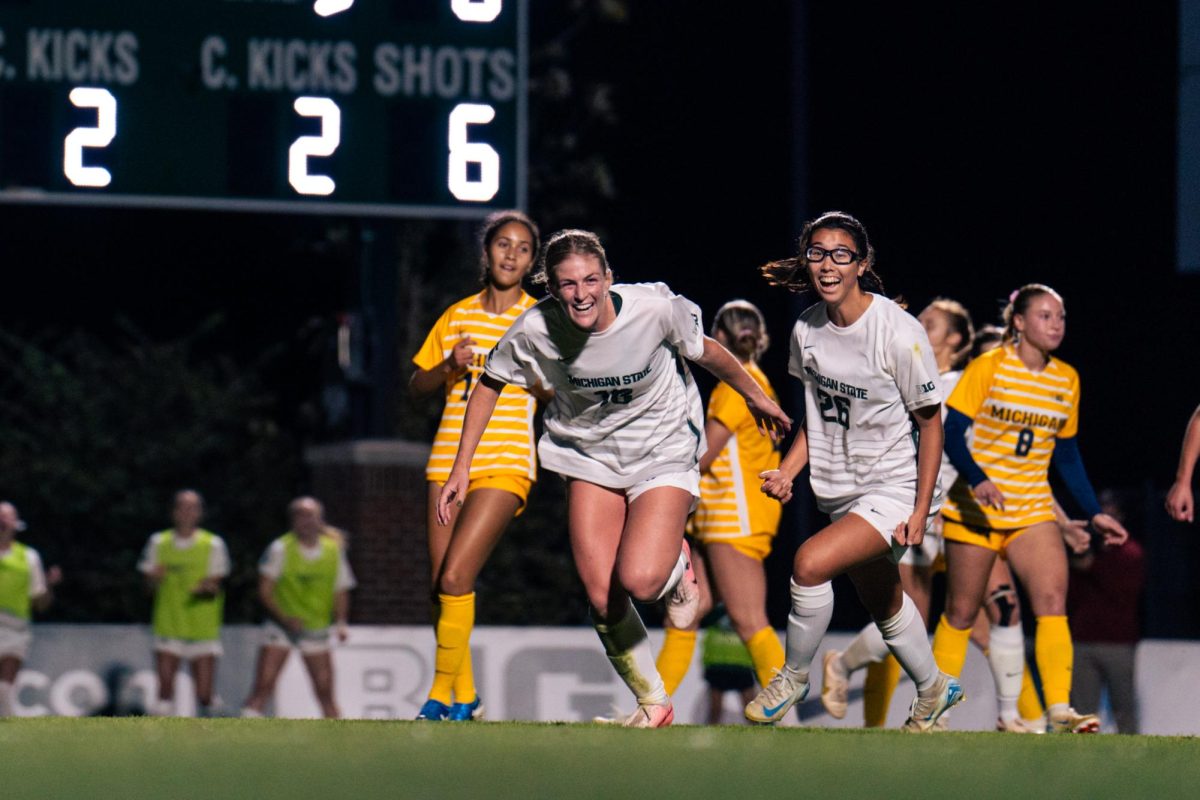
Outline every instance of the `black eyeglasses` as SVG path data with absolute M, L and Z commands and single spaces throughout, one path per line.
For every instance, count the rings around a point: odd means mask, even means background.
M 815 245 L 809 247 L 805 252 L 805 257 L 808 262 L 815 263 L 820 263 L 828 256 L 835 265 L 848 265 L 860 259 L 859 254 L 851 249 L 840 247 L 829 250 Z

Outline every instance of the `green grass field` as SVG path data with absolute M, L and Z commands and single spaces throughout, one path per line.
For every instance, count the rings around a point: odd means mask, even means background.
M 7 798 L 425 798 L 562 797 L 571 799 L 623 797 L 761 798 L 772 797 L 934 798 L 1027 800 L 1034 797 L 1080 798 L 1189 797 L 1200 778 L 1200 739 L 1126 736 L 1024 736 L 976 733 L 912 736 L 893 731 L 681 726 L 661 731 L 636 731 L 597 725 L 501 723 L 461 724 L 240 720 L 82 719 L 0 719 L 0 796 Z

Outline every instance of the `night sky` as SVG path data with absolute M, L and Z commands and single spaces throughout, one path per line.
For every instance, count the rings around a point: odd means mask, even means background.
M 780 2 L 742 4 L 632 3 L 625 23 L 602 26 L 582 43 L 588 74 L 611 82 L 618 123 L 602 146 L 611 167 L 617 196 L 595 212 L 614 266 L 624 280 L 663 280 L 711 313 L 726 299 L 742 295 L 763 305 L 777 343 L 766 364 L 777 386 L 790 393 L 784 365 L 787 335 L 798 307 L 783 291 L 769 289 L 755 274 L 759 263 L 791 254 L 801 219 L 830 208 L 844 209 L 864 220 L 879 255 L 878 266 L 890 293 L 902 294 L 915 312 L 937 294 L 961 299 L 981 323 L 995 318 L 1000 300 L 1026 281 L 1048 282 L 1065 296 L 1070 324 L 1060 355 L 1079 369 L 1083 384 L 1081 446 L 1096 485 L 1169 484 L 1187 416 L 1200 399 L 1194 343 L 1200 333 L 1200 279 L 1174 273 L 1175 102 L 1177 62 L 1175 4 L 1100 4 L 1084 13 L 1043 3 L 951 4 L 810 3 L 806 14 Z M 306 217 L 3 206 L 0 213 L 5 255 L 4 325 L 26 332 L 77 325 L 110 331 L 116 315 L 126 316 L 155 336 L 182 335 L 215 310 L 231 321 L 222 343 L 234 352 L 354 303 L 353 256 L 316 245 L 328 220 Z M 554 27 L 533 8 L 533 46 Z M 535 195 L 529 201 L 535 216 L 549 211 Z

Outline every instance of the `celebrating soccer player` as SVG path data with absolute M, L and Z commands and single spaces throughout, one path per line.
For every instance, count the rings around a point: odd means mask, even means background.
M 683 536 L 685 521 L 699 494 L 699 457 L 705 450 L 702 406 L 685 358 L 704 366 L 744 397 L 760 426 L 775 435 L 791 422 L 728 351 L 703 333 L 698 307 L 661 284 L 615 284 L 600 239 L 588 231 L 568 230 L 557 233 L 547 242 L 535 280 L 547 283 L 550 294 L 522 315 L 505 334 L 487 360 L 482 378 L 469 400 L 458 453 L 438 500 L 438 518 L 444 525 L 469 491 L 471 460 L 506 384 L 530 388 L 540 383 L 556 392 L 545 414 L 545 431 L 538 444 L 543 465 L 567 479 L 569 534 L 575 561 L 591 606 L 597 632 L 616 671 L 637 698 L 638 708 L 624 723 L 636 727 L 662 727 L 673 721 L 673 708 L 655 665 L 645 628 L 629 598 L 649 603 L 669 596 L 667 613 L 675 627 L 688 628 L 697 610 L 698 591 Z
M 882 284 L 874 270 L 875 256 L 863 224 L 850 215 L 835 210 L 806 223 L 799 238 L 799 256 L 768 264 L 762 270 L 770 282 L 797 292 L 814 292 L 820 301 L 801 313 L 792 333 L 789 372 L 803 383 L 807 418 L 778 469 L 763 473 L 762 491 L 785 502 L 792 496 L 793 480 L 807 463 L 819 510 L 829 514 L 833 523 L 806 540 L 796 553 L 791 584 L 792 610 L 788 621 L 785 666 L 745 709 L 748 719 L 773 724 L 808 693 L 810 666 L 833 614 L 832 578 L 847 572 L 888 647 L 919 689 L 904 729 L 916 732 L 930 731 L 940 716 L 963 697 L 958 681 L 939 672 L 933 658 L 923 622 L 912 599 L 902 589 L 897 563 L 909 547 L 919 547 L 940 501 L 935 495 L 942 451 L 941 394 L 933 351 L 919 322 L 883 294 Z

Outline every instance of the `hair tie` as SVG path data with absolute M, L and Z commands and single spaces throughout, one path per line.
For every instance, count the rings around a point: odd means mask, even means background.
M 1010 304 L 1015 303 L 1016 300 L 1020 292 L 1019 288 L 1018 290 L 1015 290 L 1010 294 L 1008 299 Z

